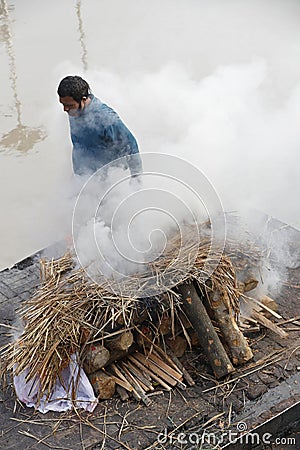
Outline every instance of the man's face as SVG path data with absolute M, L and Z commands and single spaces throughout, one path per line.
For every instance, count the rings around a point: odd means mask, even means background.
M 66 97 L 59 97 L 59 101 L 63 106 L 64 111 L 68 113 L 71 116 L 79 116 L 82 110 L 82 106 L 83 101 L 80 103 L 79 103 L 69 96 L 64 96 Z

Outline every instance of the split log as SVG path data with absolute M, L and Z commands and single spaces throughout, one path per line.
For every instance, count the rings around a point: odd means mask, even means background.
M 121 365 L 122 369 L 129 379 L 130 382 L 134 389 L 134 390 L 146 406 L 148 406 L 151 404 L 151 400 L 147 396 L 145 391 L 141 385 L 141 384 L 131 372 L 129 371 L 124 362 L 121 362 Z
M 112 397 L 114 395 L 115 391 L 115 382 L 113 378 L 104 372 L 102 371 L 98 371 L 94 373 L 89 375 L 89 379 L 92 385 L 96 395 L 101 399 L 108 399 Z
M 130 392 L 134 389 L 133 388 L 126 378 L 116 365 L 117 364 L 112 363 L 110 366 L 110 369 L 115 373 L 116 377 L 115 381 L 116 381 L 117 384 L 121 386 L 125 389 Z
M 177 382 L 177 386 L 181 389 L 184 390 L 186 389 L 186 385 L 182 382 L 183 378 L 184 377 L 165 363 L 158 357 L 152 353 L 148 355 L 148 359 L 157 364 L 157 366 L 165 372 L 172 378 Z
M 211 301 L 210 303 L 215 319 L 229 350 L 232 362 L 236 365 L 243 364 L 253 358 L 253 354 L 247 341 L 236 322 L 231 309 L 228 294 L 225 290 L 220 291 L 214 291 L 210 297 Z
M 198 335 L 201 346 L 207 357 L 216 377 L 220 378 L 234 371 L 234 368 L 213 326 L 206 310 L 200 298 L 199 297 L 193 284 L 182 284 L 177 288 L 182 297 L 184 308 L 189 319 Z
M 172 377 L 176 380 L 181 382 L 183 379 L 183 378 L 182 374 L 168 365 L 163 361 L 161 359 L 155 352 L 152 352 L 149 356 L 148 354 L 148 359 L 149 359 L 156 363 L 161 368 L 165 371 Z
M 179 358 L 183 356 L 187 348 L 187 342 L 185 338 L 181 336 L 177 336 L 174 338 L 166 339 L 166 343 L 170 348 L 173 352 L 175 356 L 179 357 Z
M 258 284 L 258 280 L 257 280 L 254 278 L 250 278 L 243 282 L 238 282 L 238 288 L 241 293 L 245 293 L 255 289 L 256 288 Z
M 131 331 L 125 331 L 125 332 L 119 335 L 115 338 L 106 342 L 106 346 L 108 347 L 110 351 L 127 351 L 132 344 L 133 342 L 133 335 Z
M 86 346 L 84 355 L 83 356 L 83 367 L 86 373 L 89 374 L 93 373 L 99 370 L 105 366 L 108 362 L 110 358 L 110 354 L 109 350 L 100 344 L 91 344 Z
M 153 391 L 154 389 L 151 382 L 151 378 L 150 380 L 135 366 L 128 360 L 126 362 L 124 361 L 123 363 L 137 379 L 139 383 L 141 383 L 142 386 L 145 391 L 149 391 L 149 390 Z
M 263 313 L 265 314 L 265 311 L 273 316 L 278 319 L 282 319 L 282 316 L 276 312 L 277 306 L 276 302 L 274 300 L 267 296 L 263 296 L 259 299 L 245 296 L 241 298 L 243 298 L 244 302 L 247 306 L 248 314 L 252 315 L 253 310 L 260 313 L 263 309 Z M 267 306 L 267 303 L 269 303 L 271 307 Z

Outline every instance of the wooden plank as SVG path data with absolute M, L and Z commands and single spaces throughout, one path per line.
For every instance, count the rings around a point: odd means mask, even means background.
M 171 388 L 167 383 L 146 367 L 138 360 L 132 355 L 129 358 L 133 363 L 147 374 L 150 375 L 151 378 L 156 381 L 163 387 L 170 392 Z
M 174 387 L 177 383 L 177 381 L 175 380 L 163 371 L 155 364 L 148 359 L 142 354 L 138 352 L 137 351 L 134 355 L 135 358 L 139 360 L 142 364 L 152 371 L 152 372 L 157 373 L 157 375 L 170 385 Z

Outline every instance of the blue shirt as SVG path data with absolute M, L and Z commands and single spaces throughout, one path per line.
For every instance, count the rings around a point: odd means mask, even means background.
M 73 151 L 72 156 L 74 173 L 80 175 L 93 173 L 103 166 L 119 158 L 126 156 L 125 168 L 129 166 L 132 175 L 142 172 L 142 165 L 138 147 L 136 140 L 114 110 L 103 103 L 93 95 L 90 95 L 91 101 L 82 111 L 79 116 L 69 116 L 71 138 L 73 145 Z M 138 154 L 138 157 L 130 158 L 133 154 Z

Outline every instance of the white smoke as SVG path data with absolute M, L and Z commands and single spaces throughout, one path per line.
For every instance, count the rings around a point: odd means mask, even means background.
M 92 1 L 83 3 L 82 12 L 89 66 L 89 70 L 83 73 L 77 34 L 77 21 L 74 13 L 74 35 L 67 34 L 63 17 L 72 17 L 74 6 L 53 2 L 40 8 L 32 2 L 16 2 L 13 25 L 24 121 L 31 124 L 42 121 L 50 137 L 23 158 L 6 154 L 1 156 L 1 172 L 3 216 L 0 227 L 1 263 L 4 267 L 70 233 L 71 215 L 79 188 L 71 173 L 71 147 L 67 119 L 57 101 L 56 90 L 59 79 L 68 74 L 80 74 L 89 82 L 95 95 L 117 111 L 137 139 L 141 152 L 160 152 L 182 157 L 203 171 L 215 188 L 226 210 L 239 210 L 243 216 L 252 216 L 247 211 L 254 208 L 299 228 L 297 205 L 299 194 L 298 178 L 300 130 L 299 125 L 300 67 L 297 61 L 300 47 L 299 2 L 288 0 L 284 2 L 263 0 L 245 1 L 177 2 L 142 1 L 135 5 L 128 1 L 118 1 L 117 13 L 122 20 L 115 21 L 115 4 Z M 43 24 L 46 16 L 54 19 L 58 33 L 48 37 Z M 100 220 L 97 231 L 106 234 L 105 221 L 102 229 Z M 32 53 L 21 51 L 23 41 Z M 37 53 L 42 60 L 36 65 Z M 109 207 L 104 213 L 110 216 Z

